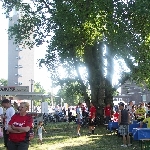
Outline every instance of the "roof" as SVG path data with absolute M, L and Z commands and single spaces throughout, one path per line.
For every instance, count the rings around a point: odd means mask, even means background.
M 44 94 L 43 93 L 37 92 L 12 92 L 4 91 L 0 91 L 0 95 L 3 96 L 3 95 L 16 96 L 49 96 Z

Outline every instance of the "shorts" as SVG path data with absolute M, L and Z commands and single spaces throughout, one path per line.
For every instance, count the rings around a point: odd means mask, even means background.
M 128 135 L 129 133 L 129 125 L 120 125 L 119 128 L 118 133 L 119 131 L 120 135 Z
M 42 134 L 38 134 L 39 139 L 42 141 Z
M 95 120 L 94 118 L 93 122 L 91 118 L 89 118 L 89 126 L 94 126 L 95 124 Z
M 143 118 L 138 119 L 137 117 L 137 121 L 140 122 L 141 122 L 145 119 Z
M 107 125 L 111 119 L 110 116 L 106 116 L 105 121 Z
M 82 119 L 77 119 L 77 123 L 78 125 L 82 125 Z

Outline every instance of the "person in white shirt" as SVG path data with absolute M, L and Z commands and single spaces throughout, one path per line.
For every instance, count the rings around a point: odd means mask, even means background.
M 9 134 L 7 130 L 9 121 L 10 121 L 12 116 L 15 114 L 15 110 L 14 109 L 11 105 L 10 101 L 8 99 L 4 99 L 3 101 L 2 99 L 2 106 L 6 109 L 5 116 L 4 121 L 5 119 L 4 126 L 4 144 L 6 148 L 6 150 L 7 150 L 7 148 L 8 138 Z
M 130 101 L 128 107 L 127 105 L 127 109 L 129 112 L 130 114 L 132 111 L 133 103 L 134 102 Z
M 77 136 L 80 136 L 80 130 L 82 123 L 82 111 L 81 106 L 82 108 L 82 103 L 79 102 L 78 105 L 76 112 L 77 114 L 77 125 L 78 123 L 77 130 Z
M 134 106 L 132 101 L 130 101 L 128 107 L 127 105 L 127 109 L 129 113 L 131 124 L 133 120 L 135 120 L 134 112 L 135 114 Z
M 3 108 L 2 107 L 0 107 L 0 127 L 2 127 L 2 124 L 3 124 Z M 0 129 L 1 129 L 1 128 Z
M 0 115 L 3 115 L 3 109 L 4 108 L 0 107 Z

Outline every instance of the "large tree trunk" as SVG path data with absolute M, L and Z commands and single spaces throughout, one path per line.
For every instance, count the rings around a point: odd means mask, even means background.
M 97 44 L 96 42 L 94 45 L 95 46 L 87 46 L 85 49 L 85 58 L 84 56 L 86 66 L 88 71 L 88 80 L 90 85 L 91 95 L 91 99 L 94 105 L 96 106 L 99 113 L 102 113 L 102 109 L 104 104 L 104 97 L 105 93 L 104 84 L 103 64 L 103 44 L 101 43 Z
M 112 104 L 113 100 L 113 96 L 114 88 L 112 86 L 113 77 L 114 73 L 114 61 L 113 57 L 114 59 L 113 52 L 112 54 L 108 47 L 106 49 L 107 53 L 106 51 L 107 66 L 107 74 L 105 80 L 105 98 L 104 100 L 105 104 Z

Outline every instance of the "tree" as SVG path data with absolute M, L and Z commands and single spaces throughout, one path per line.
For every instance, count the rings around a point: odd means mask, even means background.
M 0 85 L 3 86 L 7 86 L 8 81 L 6 79 L 2 78 L 0 80 Z
M 34 84 L 34 92 L 37 92 L 45 94 L 46 92 L 44 88 L 43 88 L 39 82 L 38 82 Z M 41 100 L 37 99 L 36 98 L 33 102 L 34 106 L 40 106 L 42 101 L 42 97 Z M 43 100 L 48 102 L 49 105 L 51 103 L 49 98 L 46 98 Z
M 81 84 L 74 80 L 67 80 L 70 82 L 64 82 L 62 85 L 60 90 L 59 90 L 57 95 L 62 98 L 64 103 L 66 103 L 70 106 L 72 106 L 76 105 L 80 102 L 84 102 L 84 97 L 82 95 L 82 91 Z
M 45 93 L 45 89 L 43 88 L 39 82 L 36 82 L 34 85 L 34 92 L 39 92 L 44 94 Z
M 81 85 L 83 94 L 86 101 L 88 104 L 89 100 L 86 88 L 79 71 L 79 67 L 86 66 L 88 73 L 88 83 L 91 89 L 91 99 L 97 106 L 112 100 L 113 87 L 112 86 L 113 64 L 113 60 L 116 56 L 124 59 L 132 74 L 129 76 L 123 74 L 121 84 L 128 77 L 132 77 L 135 79 L 140 77 L 140 81 L 149 79 L 148 75 L 144 77 L 149 69 L 148 65 L 149 53 L 149 23 L 150 19 L 149 15 L 150 7 L 148 7 L 150 2 L 147 0 L 142 1 L 138 0 L 123 1 L 111 0 L 93 0 L 95 1 L 87 0 L 74 1 L 70 0 L 63 0 L 43 1 L 45 0 L 34 1 L 30 4 L 24 3 L 20 0 L 10 2 L 6 0 L 3 0 L 3 6 L 6 10 L 7 17 L 14 7 L 18 10 L 22 12 L 22 16 L 14 26 L 9 29 L 10 37 L 15 36 L 15 42 L 24 46 L 27 45 L 31 48 L 34 44 L 38 46 L 45 42 L 49 43 L 49 44 L 46 56 L 41 62 L 46 64 L 52 74 L 54 80 L 57 76 L 57 70 L 59 65 L 66 66 L 66 61 L 69 65 L 68 68 L 75 69 L 78 76 L 78 81 Z M 104 43 L 107 47 L 107 51 L 109 48 L 109 56 L 106 56 L 108 61 L 107 75 L 105 77 L 103 71 L 104 67 L 103 60 L 103 47 Z M 53 31 L 54 37 L 50 38 Z M 138 62 L 138 67 L 134 64 Z M 37 9 L 33 9 L 34 6 Z M 145 56 L 147 52 L 148 56 Z M 146 69 L 143 67 L 146 65 Z

